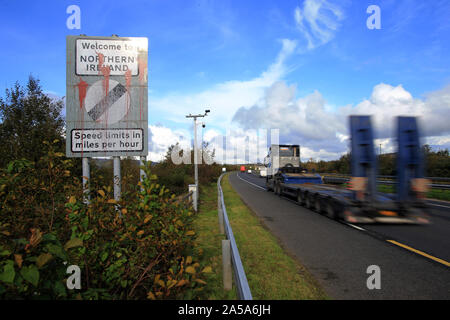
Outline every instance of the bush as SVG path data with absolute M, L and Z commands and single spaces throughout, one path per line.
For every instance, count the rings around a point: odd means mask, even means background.
M 179 144 L 170 146 L 164 160 L 153 167 L 153 171 L 157 174 L 160 179 L 160 182 L 170 189 L 171 192 L 179 195 L 187 193 L 189 183 L 190 184 L 194 184 L 194 163 L 193 165 L 194 154 L 192 150 L 190 153 L 190 158 L 191 164 L 174 164 L 171 158 L 171 151 L 179 149 Z M 208 185 L 211 183 L 216 182 L 222 171 L 222 166 L 216 163 L 211 164 L 207 164 L 202 161 L 202 163 L 198 165 L 198 175 L 199 185 L 202 186 Z M 209 157 L 212 161 L 214 158 L 214 151 L 209 150 L 206 143 L 202 149 L 204 153 L 203 157 Z
M 206 277 L 212 269 L 200 260 L 201 253 L 195 249 L 195 233 L 192 229 L 194 214 L 192 210 L 181 203 L 174 201 L 174 196 L 163 186 L 159 184 L 157 176 L 151 173 L 149 165 L 144 168 L 148 178 L 137 186 L 127 188 L 129 192 L 124 193 L 120 202 L 113 200 L 111 186 L 99 188 L 91 192 L 89 204 L 84 203 L 80 179 L 72 176 L 71 170 L 77 160 L 64 158 L 62 153 L 53 152 L 52 145 L 47 144 L 49 151 L 40 161 L 40 166 L 24 159 L 12 162 L 0 172 L 0 298 L 7 299 L 193 299 L 205 296 Z M 66 268 L 70 265 L 78 265 L 81 270 L 81 290 L 68 290 L 66 286 Z M 91 186 L 99 184 L 92 180 Z

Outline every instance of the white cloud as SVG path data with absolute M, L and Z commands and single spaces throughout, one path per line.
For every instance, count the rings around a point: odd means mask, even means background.
M 212 147 L 216 149 L 216 157 L 228 161 L 242 162 L 260 152 L 258 160 L 262 160 L 267 148 L 267 143 L 263 144 L 250 138 L 250 155 L 245 156 L 246 136 L 250 136 L 247 130 L 268 129 L 279 129 L 281 143 L 301 144 L 302 148 L 302 161 L 310 158 L 328 160 L 335 159 L 348 151 L 348 116 L 352 114 L 361 115 L 372 115 L 376 138 L 374 142 L 377 153 L 381 144 L 383 153 L 395 151 L 395 116 L 418 116 L 423 135 L 428 137 L 422 141 L 435 147 L 450 148 L 450 86 L 430 93 L 421 99 L 415 98 L 401 85 L 394 86 L 383 83 L 374 86 L 370 97 L 357 104 L 333 108 L 328 105 L 320 92 L 316 91 L 308 95 L 298 98 L 296 85 L 287 85 L 284 81 L 275 81 L 282 73 L 277 73 L 283 66 L 283 62 L 296 45 L 288 41 L 280 53 L 277 60 L 261 77 L 245 82 L 234 81 L 218 85 L 212 90 L 198 94 L 218 99 L 225 98 L 230 92 L 240 93 L 240 84 L 247 88 L 258 88 L 262 91 L 250 93 L 254 98 L 240 99 L 240 103 L 229 108 L 225 106 L 215 112 L 225 114 L 215 129 L 207 129 L 202 136 L 204 140 L 210 142 Z M 150 126 L 151 133 L 150 158 L 154 161 L 160 161 L 170 145 L 179 142 L 184 146 L 192 144 L 191 132 L 184 130 L 174 130 L 161 126 Z M 221 129 L 225 130 L 227 126 L 235 130 L 227 133 L 228 148 L 221 146 L 223 139 Z M 251 106 L 235 108 L 244 105 Z
M 430 93 L 422 99 L 415 98 L 400 85 L 396 86 L 382 83 L 375 86 L 370 97 L 353 106 L 349 105 L 333 109 L 329 107 L 320 92 L 316 91 L 304 97 L 296 98 L 296 85 L 287 85 L 284 81 L 278 81 L 265 90 L 263 98 L 250 107 L 237 109 L 233 119 L 237 127 L 229 126 L 225 133 L 215 129 L 206 129 L 203 135 L 204 141 L 210 142 L 210 147 L 216 150 L 216 160 L 224 159 L 229 163 L 240 163 L 262 161 L 267 151 L 268 137 L 263 134 L 270 135 L 270 129 L 279 129 L 280 143 L 300 144 L 302 162 L 312 158 L 316 160 L 329 160 L 336 159 L 349 150 L 348 116 L 353 114 L 360 115 L 372 115 L 375 132 L 374 147 L 378 154 L 380 145 L 383 153 L 395 152 L 395 117 L 405 115 L 419 117 L 419 124 L 425 137 L 422 143 L 427 143 L 436 148 L 450 148 L 450 86 Z M 170 145 L 179 142 L 184 146 L 191 146 L 191 132 L 184 130 L 174 130 L 160 126 L 150 126 L 151 134 L 151 160 L 156 161 L 161 159 Z M 226 129 L 227 124 L 225 121 L 220 128 Z M 222 144 L 226 134 L 226 145 Z
M 288 143 L 299 144 L 304 148 L 306 153 L 302 153 L 302 157 L 321 157 L 325 159 L 335 158 L 346 151 L 344 135 L 347 133 L 345 123 L 342 122 L 342 118 L 338 113 L 330 111 L 326 106 L 326 102 L 320 93 L 316 91 L 304 97 L 296 99 L 296 87 L 293 85 L 289 86 L 283 81 L 278 81 L 267 90 L 265 99 L 258 105 L 254 105 L 249 108 L 242 107 L 234 115 L 233 120 L 244 129 L 254 129 L 263 128 L 280 130 L 280 143 Z
M 288 39 L 282 39 L 282 47 L 275 61 L 258 77 L 244 81 L 235 80 L 217 84 L 207 90 L 195 93 L 181 94 L 175 93 L 169 94 L 161 98 L 153 98 L 149 99 L 149 108 L 157 112 L 163 112 L 168 115 L 169 120 L 183 119 L 186 114 L 210 106 L 211 112 L 208 116 L 208 123 L 220 125 L 230 122 L 232 116 L 239 107 L 249 105 L 253 105 L 264 96 L 264 90 L 287 74 L 289 71 L 285 64 L 287 59 L 292 55 L 296 47 L 296 42 Z
M 444 88 L 430 93 L 423 99 L 415 98 L 406 90 L 401 85 L 395 86 L 382 83 L 375 86 L 369 99 L 364 100 L 354 107 L 352 106 L 347 106 L 340 109 L 343 114 L 369 114 L 373 115 L 374 124 L 377 130 L 377 136 L 381 138 L 394 137 L 395 121 L 394 117 L 399 116 L 418 116 L 423 135 L 428 136 L 441 136 L 446 134 L 450 134 L 450 102 L 450 85 Z
M 302 8 L 296 7 L 294 13 L 294 17 L 297 29 L 299 30 L 306 40 L 307 44 L 307 49 L 311 50 L 330 41 L 334 36 L 340 25 L 340 22 L 344 17 L 343 11 L 337 6 L 325 0 L 304 0 Z
M 396 127 L 395 116 L 418 116 L 422 135 L 429 137 L 425 141 L 435 146 L 440 145 L 445 146 L 450 144 L 450 86 L 428 94 L 424 99 L 415 98 L 400 85 L 394 86 L 382 83 L 375 86 L 369 99 L 364 100 L 356 105 L 340 107 L 334 110 L 328 107 L 325 100 L 318 91 L 301 98 L 296 99 L 296 87 L 292 85 L 288 86 L 285 82 L 280 81 L 273 84 L 266 92 L 266 96 L 259 103 L 249 107 L 242 107 L 234 114 L 233 121 L 245 129 L 270 128 L 278 128 L 280 132 L 280 139 L 282 143 L 293 143 L 302 145 L 302 157 L 328 160 L 337 158 L 348 150 L 348 116 L 353 114 L 358 115 L 372 115 L 376 138 L 374 142 L 378 152 L 379 144 L 381 144 L 383 153 L 395 151 L 395 143 L 394 139 Z
M 203 141 L 208 143 L 208 149 L 215 152 L 215 161 L 218 163 L 249 163 L 263 162 L 264 158 L 267 154 L 270 132 L 263 130 L 259 131 L 253 130 L 246 130 L 239 128 L 228 129 L 223 133 L 213 129 L 206 130 L 203 135 Z M 178 142 L 183 150 L 188 150 L 192 149 L 192 138 L 190 132 L 182 130 L 176 130 L 162 126 L 149 126 L 150 135 L 149 144 L 149 160 L 157 162 L 163 160 L 169 147 L 176 144 Z M 199 140 L 199 150 L 201 144 Z M 201 133 L 199 133 L 200 140 Z
M 162 160 L 166 154 L 168 149 L 172 145 L 174 145 L 178 142 L 182 147 L 186 147 L 190 146 L 191 137 L 189 132 L 185 130 L 181 129 L 173 130 L 167 127 L 154 125 L 149 125 L 149 153 L 148 158 L 149 160 L 157 162 Z
M 323 149 L 316 151 L 310 148 L 304 146 L 302 147 L 301 145 L 301 158 L 302 162 L 306 162 L 310 159 L 316 160 L 314 161 L 321 160 L 333 160 L 339 158 L 340 154 L 342 153 L 330 152 L 329 152 Z

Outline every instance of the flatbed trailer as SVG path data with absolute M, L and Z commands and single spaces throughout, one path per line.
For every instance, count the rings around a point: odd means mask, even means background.
M 350 128 L 352 153 L 351 160 L 352 179 L 348 188 L 344 188 L 333 185 L 325 185 L 319 174 L 306 173 L 298 164 L 282 167 L 266 177 L 266 189 L 278 195 L 288 196 L 310 209 L 334 219 L 340 219 L 350 223 L 390 223 L 423 224 L 431 223 L 427 213 L 429 209 L 424 200 L 427 182 L 423 177 L 423 159 L 421 155 L 416 117 L 398 117 L 398 123 L 397 140 L 398 144 L 397 167 L 398 176 L 397 195 L 377 193 L 376 186 L 376 177 L 377 163 L 373 145 L 373 137 L 370 116 L 350 116 Z M 273 155 L 269 152 L 270 164 L 275 159 L 283 164 L 282 154 L 271 151 Z
M 278 195 L 283 195 L 292 198 L 300 204 L 318 213 L 323 214 L 333 219 L 340 220 L 350 223 L 371 223 L 428 224 L 430 221 L 425 212 L 427 207 L 424 203 L 419 201 L 408 206 L 398 202 L 390 196 L 379 194 L 371 201 L 355 200 L 352 191 L 332 185 L 308 183 L 284 183 L 280 178 L 272 190 Z

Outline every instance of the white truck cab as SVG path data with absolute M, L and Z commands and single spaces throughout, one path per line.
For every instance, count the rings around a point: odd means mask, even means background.
M 264 160 L 264 164 L 267 168 L 266 175 L 267 177 L 271 177 L 277 173 L 279 168 L 288 167 L 300 167 L 300 145 L 280 145 L 272 144 L 269 150 L 268 154 Z

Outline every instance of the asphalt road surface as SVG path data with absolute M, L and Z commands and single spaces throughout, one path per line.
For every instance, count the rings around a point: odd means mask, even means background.
M 450 259 L 450 204 L 434 201 L 430 201 L 432 224 L 423 226 L 409 225 L 352 225 L 330 219 L 301 206 L 291 199 L 277 196 L 273 193 L 265 191 L 264 180 L 255 175 L 234 172 L 230 174 L 230 183 L 244 201 L 280 241 L 286 249 L 302 263 L 319 282 L 332 299 L 450 299 L 450 268 L 447 263 Z M 381 289 L 368 290 L 367 281 L 372 273 L 367 273 L 368 266 L 377 265 L 381 272 Z

